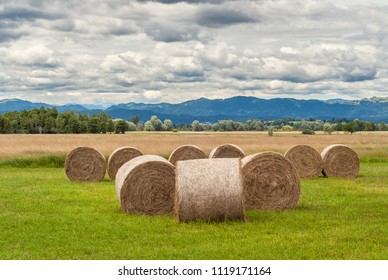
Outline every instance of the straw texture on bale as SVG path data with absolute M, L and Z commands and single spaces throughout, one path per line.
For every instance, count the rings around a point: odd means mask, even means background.
M 285 154 L 285 157 L 292 162 L 298 171 L 300 178 L 317 177 L 322 173 L 323 165 L 323 161 L 320 154 L 312 147 L 308 145 L 295 145 L 289 149 Z
M 243 202 L 240 159 L 234 158 L 226 159 L 202 159 L 183 161 L 177 162 L 176 173 L 175 219 L 179 222 L 186 222 L 194 220 L 214 221 L 233 220 L 245 220 L 245 216 Z
M 323 160 L 324 166 L 322 172 L 324 176 L 328 177 L 351 178 L 356 178 L 358 175 L 360 167 L 360 162 L 358 154 L 352 149 L 344 145 L 339 144 L 335 144 L 327 147 L 322 151 L 321 155 Z
M 244 200 L 246 209 L 279 210 L 294 209 L 297 205 L 301 194 L 300 185 L 300 179 L 297 171 L 295 167 L 290 161 L 280 154 L 275 152 L 261 152 L 246 157 L 242 159 L 243 187 Z
M 116 175 L 116 193 L 122 208 L 127 213 L 133 212 L 133 213 L 153 215 L 167 213 L 172 213 L 174 204 L 175 184 L 175 166 L 161 156 L 153 155 L 143 155 L 133 159 L 121 166 Z
M 98 151 L 92 148 L 88 147 L 78 147 L 70 152 L 67 156 L 65 162 L 65 172 L 68 178 L 72 181 L 100 181 L 104 178 L 106 171 L 106 161 L 104 155 Z
M 108 173 L 109 177 L 113 180 L 115 180 L 116 174 L 120 167 L 125 163 L 136 157 L 143 155 L 143 153 L 137 149 L 133 147 L 127 146 L 123 147 L 121 147 L 112 152 L 108 160 Z
M 244 152 L 241 148 L 236 145 L 232 144 L 224 144 L 216 147 L 210 152 L 209 157 L 210 158 L 241 158 L 245 157 L 245 153 Z
M 203 150 L 198 147 L 194 145 L 184 145 L 175 149 L 171 154 L 169 158 L 169 160 L 172 164 L 176 165 L 176 162 L 179 161 L 185 160 L 200 159 L 206 158 L 206 155 Z

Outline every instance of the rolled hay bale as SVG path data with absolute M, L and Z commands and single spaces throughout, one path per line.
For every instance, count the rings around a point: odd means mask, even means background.
M 358 176 L 360 167 L 360 162 L 358 154 L 352 149 L 344 145 L 338 144 L 333 144 L 335 145 L 330 145 L 323 150 L 321 154 L 323 161 L 323 169 L 322 174 L 327 177 L 352 178 L 356 178 Z
M 182 161 L 177 162 L 176 172 L 175 217 L 178 222 L 185 222 L 195 220 L 213 221 L 234 220 L 245 220 L 245 216 L 243 202 L 240 159 L 233 158 L 227 159 L 201 159 Z
M 171 154 L 169 158 L 169 160 L 172 164 L 176 165 L 177 160 L 178 161 L 186 160 L 201 159 L 206 158 L 206 155 L 203 150 L 198 147 L 194 145 L 184 145 L 175 149 Z
M 106 171 L 106 161 L 104 155 L 98 151 L 92 148 L 88 147 L 79 147 L 72 150 L 67 156 L 65 162 L 65 172 L 68 178 L 72 181 L 100 181 L 104 178 Z
M 295 145 L 288 149 L 284 156 L 293 163 L 298 171 L 300 178 L 317 177 L 321 174 L 323 167 L 323 161 L 320 154 L 312 147 L 308 145 Z
M 246 209 L 279 210 L 294 209 L 297 205 L 301 194 L 300 185 L 300 179 L 297 170 L 293 164 L 281 154 L 274 152 L 261 152 L 246 157 L 242 159 L 243 189 L 244 200 Z
M 232 144 L 224 144 L 216 147 L 210 152 L 209 157 L 210 158 L 241 158 L 245 157 L 245 153 L 244 152 L 241 148 L 236 145 Z
M 174 204 L 175 182 L 175 166 L 161 156 L 155 155 L 142 155 L 127 162 L 117 171 L 115 184 L 117 196 L 124 211 L 127 213 L 133 212 L 133 213 L 153 215 L 168 213 L 172 213 Z
M 136 157 L 143 155 L 141 151 L 136 148 L 128 146 L 124 146 L 126 147 L 120 147 L 113 151 L 108 160 L 108 173 L 109 177 L 113 180 L 115 180 L 116 174 L 120 167 L 125 163 Z

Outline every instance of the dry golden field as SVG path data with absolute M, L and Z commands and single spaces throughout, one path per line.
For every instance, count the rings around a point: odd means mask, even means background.
M 50 154 L 67 154 L 73 149 L 80 146 L 87 146 L 92 147 L 107 155 L 117 148 L 124 146 L 133 146 L 139 149 L 145 154 L 158 154 L 167 157 L 178 145 L 193 144 L 199 146 L 208 154 L 215 146 L 227 143 L 239 145 L 247 154 L 263 151 L 276 151 L 284 154 L 289 147 L 298 144 L 306 144 L 314 147 L 319 153 L 327 146 L 331 144 L 345 144 L 357 151 L 361 157 L 388 157 L 388 132 L 359 132 L 352 135 L 341 132 L 328 135 L 321 133 L 314 135 L 303 135 L 299 132 L 275 132 L 273 137 L 268 136 L 267 132 L 179 132 L 160 132 L 156 133 L 136 132 L 123 135 L 115 134 L 108 134 L 92 135 L 88 134 L 76 135 L 0 135 L 0 159 L 17 157 L 36 156 Z

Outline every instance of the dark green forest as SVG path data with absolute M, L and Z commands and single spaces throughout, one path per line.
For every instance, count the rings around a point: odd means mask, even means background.
M 124 133 L 128 131 L 178 131 L 182 130 L 187 131 L 267 131 L 271 133 L 274 131 L 300 131 L 306 134 L 314 134 L 314 131 L 323 131 L 329 134 L 335 131 L 343 131 L 351 133 L 359 131 L 384 131 L 388 130 L 388 126 L 383 122 L 377 124 L 368 121 L 340 119 L 324 120 L 316 120 L 312 119 L 304 120 L 294 119 L 264 120 L 248 120 L 244 122 L 238 122 L 230 120 L 220 120 L 215 123 L 201 123 L 195 120 L 190 124 L 173 124 L 171 120 L 167 119 L 163 121 L 156 116 L 152 116 L 147 122 L 140 122 L 140 116 L 136 115 L 130 116 L 129 121 L 118 119 L 113 119 L 104 112 L 92 115 L 69 111 L 60 114 L 56 108 L 48 108 L 42 107 L 29 110 L 7 112 L 0 115 L 0 134 L 79 134 L 90 133 L 94 134 L 99 133 Z

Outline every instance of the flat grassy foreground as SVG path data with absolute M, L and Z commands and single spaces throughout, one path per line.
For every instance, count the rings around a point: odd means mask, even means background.
M 297 208 L 291 211 L 275 212 L 247 211 L 248 222 L 232 222 L 214 223 L 194 222 L 178 224 L 172 216 L 153 216 L 127 215 L 123 213 L 115 193 L 114 183 L 108 179 L 98 183 L 78 183 L 68 181 L 62 168 L 52 168 L 46 167 L 34 168 L 28 167 L 20 168 L 5 166 L 0 167 L 0 259 L 71 259 L 75 260 L 84 259 L 102 260 L 119 259 L 297 259 L 388 259 L 388 162 L 363 161 L 358 179 L 319 178 L 302 180 L 302 196 Z

